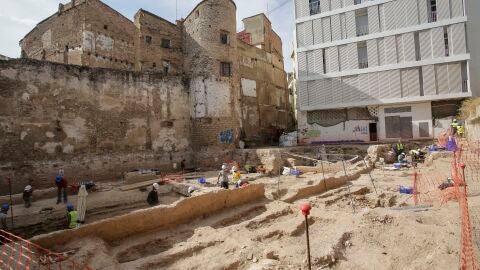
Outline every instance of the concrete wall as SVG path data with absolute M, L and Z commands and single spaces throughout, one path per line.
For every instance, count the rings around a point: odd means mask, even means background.
M 99 237 L 108 242 L 111 242 L 129 236 L 154 230 L 163 230 L 180 225 L 199 217 L 212 214 L 221 210 L 256 201 L 264 198 L 265 189 L 263 184 L 257 184 L 234 190 L 221 190 L 189 198 L 168 206 L 160 206 L 144 210 L 135 211 L 129 214 L 116 217 L 86 225 L 78 229 L 72 230 L 55 232 L 50 234 L 38 236 L 32 239 L 36 243 L 46 248 L 51 248 L 56 245 L 61 245 L 77 239 L 94 236 Z
M 57 169 L 64 167 L 67 178 L 75 175 L 80 181 L 84 176 L 98 180 L 114 180 L 126 170 L 147 166 L 155 167 L 170 166 L 172 162 L 180 162 L 184 156 L 189 161 L 191 125 L 189 108 L 185 105 L 190 101 L 182 77 L 166 77 L 159 74 L 140 74 L 129 72 L 87 68 L 40 62 L 13 60 L 0 62 L 0 167 L 0 178 L 14 172 L 15 191 L 21 191 L 28 181 L 32 181 L 36 189 L 51 185 Z M 0 184 L 0 194 L 6 191 L 3 180 Z
M 135 16 L 135 24 L 138 30 L 136 45 L 136 70 L 141 71 L 149 71 L 164 72 L 164 63 L 169 62 L 169 69 L 168 73 L 173 74 L 181 74 L 183 70 L 182 30 L 182 26 L 173 24 L 164 19 L 144 10 L 140 10 Z M 162 48 L 162 39 L 170 40 L 170 48 Z M 146 37 L 151 37 L 151 41 L 147 42 Z
M 417 103 L 405 105 L 380 106 L 378 110 L 378 116 L 379 120 L 378 125 L 378 132 L 380 140 L 397 140 L 394 138 L 386 138 L 385 119 L 385 108 L 403 107 L 407 106 L 411 106 L 411 112 L 405 113 L 399 113 L 389 114 L 389 116 L 394 116 L 398 115 L 402 117 L 412 117 L 413 139 L 426 139 L 433 138 L 434 130 L 433 128 L 431 102 L 426 103 Z M 419 123 L 421 123 L 426 121 L 429 125 L 429 137 L 420 137 Z
M 465 0 L 465 13 L 469 19 L 466 24 L 467 46 L 467 52 L 470 53 L 471 61 L 469 61 L 469 75 L 470 85 L 472 93 L 475 97 L 480 97 L 480 76 L 477 75 L 480 74 L 480 35 L 478 34 L 478 30 L 480 26 L 480 17 L 478 16 L 480 9 L 480 1 L 476 0 Z
M 346 121 L 330 127 L 324 127 L 317 124 L 309 124 L 307 121 L 307 112 L 299 111 L 298 116 L 299 143 L 304 144 L 310 144 L 330 142 L 369 142 L 370 138 L 369 123 L 374 123 L 374 121 L 368 120 L 354 120 Z

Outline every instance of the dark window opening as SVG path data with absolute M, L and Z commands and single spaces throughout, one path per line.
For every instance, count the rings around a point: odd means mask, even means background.
M 155 68 L 156 68 L 156 64 L 157 63 L 153 62 L 152 67 Z
M 449 55 L 449 43 L 448 32 L 447 27 L 444 27 L 444 36 L 445 52 L 445 56 L 448 57 Z
M 149 44 L 152 42 L 152 37 L 150 36 L 145 36 L 145 42 Z
M 436 4 L 436 0 L 427 0 L 428 10 L 428 21 L 429 23 L 436 22 L 437 20 L 437 13 Z
M 231 77 L 229 76 L 231 76 L 231 63 L 223 62 L 221 62 L 220 71 L 221 76 Z
M 309 1 L 310 7 L 310 15 L 314 15 L 319 13 L 321 12 L 320 9 L 320 1 L 318 0 L 311 0 Z
M 415 32 L 414 35 L 415 51 L 415 53 L 416 61 L 420 61 L 421 59 L 420 49 L 419 38 L 419 32 Z
M 325 49 L 322 49 L 322 53 L 323 65 L 323 73 L 325 74 L 327 72 L 326 65 L 326 56 Z
M 103 30 L 108 30 L 108 26 L 106 25 L 105 24 L 103 28 L 105 29 Z
M 228 32 L 224 31 L 223 30 L 220 34 L 220 39 L 222 44 L 230 44 L 230 37 Z
M 162 39 L 161 43 L 161 47 L 164 48 L 170 48 L 171 46 L 171 41 L 168 39 Z

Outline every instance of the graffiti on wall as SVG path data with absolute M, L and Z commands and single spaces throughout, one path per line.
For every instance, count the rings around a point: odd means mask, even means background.
M 368 135 L 368 127 L 366 126 L 362 126 L 356 125 L 358 126 L 355 126 L 352 132 L 353 133 L 358 133 L 366 135 Z
M 227 130 L 225 130 L 221 132 L 220 131 L 219 137 L 219 141 L 224 144 L 232 144 L 234 140 L 234 131 L 231 129 Z
M 312 142 L 313 141 L 320 140 L 321 136 L 321 132 L 320 130 L 305 128 L 303 129 L 301 129 L 300 132 L 301 136 L 300 143 L 306 143 L 308 144 Z

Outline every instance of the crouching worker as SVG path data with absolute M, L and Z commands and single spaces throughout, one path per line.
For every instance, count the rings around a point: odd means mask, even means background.
M 23 195 L 24 204 L 25 208 L 29 208 L 31 205 L 32 198 L 33 192 L 32 186 L 28 185 L 24 188 Z
M 77 227 L 78 219 L 78 213 L 74 208 L 73 204 L 69 203 L 67 205 L 67 223 L 68 229 L 74 229 Z
M 147 201 L 150 206 L 154 206 L 159 204 L 158 191 L 160 187 L 158 183 L 155 183 L 152 185 L 152 189 L 149 193 L 147 199 Z

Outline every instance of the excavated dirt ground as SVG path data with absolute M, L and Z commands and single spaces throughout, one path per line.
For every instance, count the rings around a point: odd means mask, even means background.
M 75 259 L 90 265 L 95 269 L 183 269 L 306 269 L 306 258 L 304 218 L 299 211 L 299 204 L 308 201 L 314 208 L 309 219 L 313 269 L 457 269 L 459 260 L 460 230 L 458 203 L 454 202 L 443 205 L 413 207 L 413 201 L 410 195 L 398 193 L 399 185 L 411 186 L 412 182 L 412 170 L 392 172 L 376 169 L 372 171 L 378 194 L 373 189 L 368 174 L 362 176 L 350 185 L 352 196 L 348 196 L 348 187 L 343 187 L 290 203 L 274 200 L 269 197 L 276 185 L 276 178 L 263 178 L 256 181 L 267 183 L 267 199 L 201 218 L 169 230 L 152 231 L 139 235 L 133 235 L 119 241 L 108 243 L 99 238 L 80 239 L 55 249 L 61 251 L 76 250 Z M 307 185 L 322 176 L 318 174 L 307 174 L 300 178 L 285 179 L 281 184 L 283 189 L 294 181 L 302 181 Z M 448 170 L 448 159 L 435 161 L 431 168 L 424 168 L 424 172 Z M 473 197 L 470 203 L 479 203 L 478 197 Z M 353 212 L 352 201 L 355 207 Z

